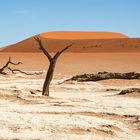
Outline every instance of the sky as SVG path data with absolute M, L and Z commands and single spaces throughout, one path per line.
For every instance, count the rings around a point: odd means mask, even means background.
M 0 46 L 2 47 L 11 44 L 16 43 L 29 37 L 43 32 L 54 31 L 102 31 L 119 32 L 127 35 L 130 37 L 140 37 L 140 0 L 0 0 Z

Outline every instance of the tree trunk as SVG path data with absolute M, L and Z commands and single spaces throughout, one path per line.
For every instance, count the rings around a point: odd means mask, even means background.
M 45 80 L 43 87 L 42 95 L 49 96 L 49 88 L 51 81 L 53 77 L 54 70 L 56 62 L 56 61 L 60 55 L 70 47 L 74 44 L 67 45 L 64 49 L 61 49 L 63 50 L 57 52 L 53 57 L 50 55 L 48 51 L 43 45 L 40 38 L 37 36 L 33 38 L 38 42 L 39 46 L 39 49 L 42 50 L 42 51 L 48 59 L 50 63 L 47 74 Z
M 54 59 L 53 58 L 50 62 L 50 63 L 47 74 L 45 80 L 43 87 L 42 95 L 49 96 L 49 88 L 51 81 L 52 80 L 55 67 L 55 63 L 56 63 Z

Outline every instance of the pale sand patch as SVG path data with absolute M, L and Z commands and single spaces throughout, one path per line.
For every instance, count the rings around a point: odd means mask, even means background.
M 57 74 L 53 80 L 50 89 L 50 97 L 42 97 L 41 94 L 42 86 L 44 79 L 45 75 L 39 76 L 27 76 L 23 75 L 17 76 L 0 76 L 0 138 L 3 139 L 42 139 L 40 140 L 48 139 L 52 140 L 57 139 L 79 139 L 83 140 L 88 139 L 88 140 L 97 139 L 118 139 L 127 139 L 129 140 L 134 139 L 139 140 L 140 134 L 140 98 L 123 97 L 113 96 L 119 93 L 116 91 L 106 91 L 106 89 L 115 88 L 119 89 L 126 88 L 131 86 L 136 88 L 140 83 L 140 81 L 134 80 L 130 81 L 120 80 L 116 82 L 112 80 L 110 81 L 92 82 L 88 82 L 82 83 L 78 82 L 62 83 L 63 80 L 70 76 Z M 127 84 L 121 84 L 125 82 Z M 61 76 L 63 79 L 62 81 Z

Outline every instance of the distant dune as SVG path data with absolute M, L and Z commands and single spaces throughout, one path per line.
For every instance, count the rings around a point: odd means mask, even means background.
M 125 35 L 119 33 L 107 32 L 46 32 L 48 33 L 43 33 L 39 35 L 44 45 L 48 50 L 50 52 L 55 52 L 63 48 L 67 45 L 73 43 L 75 44 L 66 52 L 76 52 L 83 53 L 102 52 L 140 52 L 140 38 L 129 38 Z M 33 37 L 27 39 L 12 45 L 5 47 L 0 51 L 3 52 L 38 52 L 40 51 L 37 46 L 38 46 L 37 42 L 35 41 Z
M 66 31 L 61 31 L 63 32 L 48 32 L 40 34 L 41 37 L 52 39 L 107 39 L 122 38 L 128 38 L 128 36 L 118 33 L 110 32 L 76 32 L 68 31 L 70 32 Z

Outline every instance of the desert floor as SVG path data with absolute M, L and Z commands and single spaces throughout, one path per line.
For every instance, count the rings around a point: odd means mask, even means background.
M 106 80 L 98 82 L 87 82 L 83 83 L 77 82 L 62 82 L 70 76 L 66 75 L 59 74 L 55 75 L 50 88 L 50 97 L 41 97 L 41 91 L 44 78 L 44 74 L 40 76 L 28 76 L 21 74 L 15 74 L 17 75 L 5 76 L 0 76 L 0 139 L 4 140 L 5 139 L 52 139 L 79 139 L 83 140 L 106 139 L 139 140 L 140 134 L 140 96 L 136 94 L 132 95 L 122 95 L 124 96 L 117 95 L 121 89 L 132 87 L 140 87 L 140 80 Z
M 58 59 L 55 71 L 55 74 L 60 73 L 64 74 L 68 74 L 72 76 L 77 75 L 75 74 L 92 73 L 105 71 L 114 72 L 129 72 L 131 71 L 140 72 L 140 54 L 138 53 L 64 53 Z M 46 70 L 48 67 L 48 61 L 46 57 L 43 53 L 0 53 L 0 66 L 4 65 L 8 59 L 8 57 L 11 57 L 14 62 L 16 62 L 20 61 L 24 64 L 17 67 L 15 68 L 21 68 L 19 69 L 28 71 L 36 70 L 34 71 L 39 70 L 39 71 Z
M 130 71 L 140 71 L 139 62 L 140 55 L 136 54 L 101 54 L 103 55 L 96 54 L 92 55 L 82 54 L 83 55 L 73 54 L 72 58 L 69 54 L 66 58 L 64 53 L 58 62 L 56 70 L 50 89 L 50 97 L 45 97 L 41 96 L 42 87 L 46 71 L 41 75 L 28 76 L 23 74 L 9 74 L 5 76 L 0 75 L 0 139 L 17 139 L 36 140 L 34 139 L 49 140 L 71 140 L 75 139 L 79 140 L 108 140 L 112 139 L 123 140 L 139 140 L 140 136 L 140 94 L 118 95 L 121 89 L 135 87 L 140 88 L 140 80 L 105 80 L 97 82 L 62 82 L 65 80 L 76 74 L 103 71 L 111 71 L 115 72 Z M 23 70 L 40 70 L 45 69 L 44 62 L 45 64 L 45 57 L 40 54 L 10 54 L 14 61 L 23 61 L 24 65 L 19 67 Z M 2 64 L 8 59 L 9 53 L 0 55 Z M 81 57 L 81 60 L 77 59 Z M 41 58 L 43 58 L 41 62 Z

